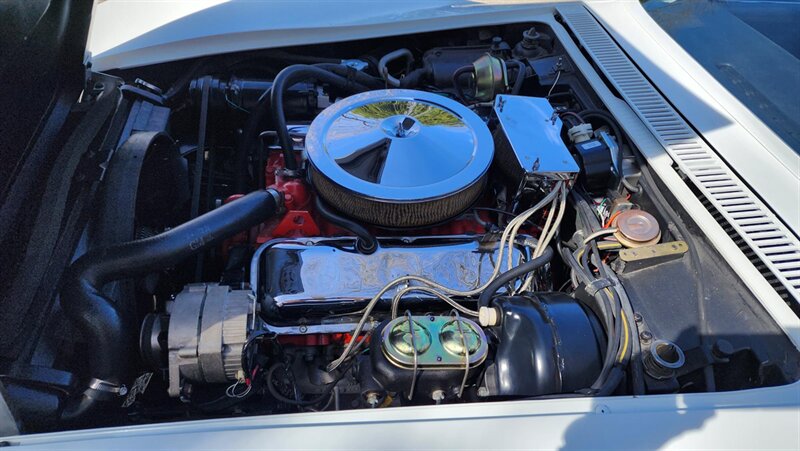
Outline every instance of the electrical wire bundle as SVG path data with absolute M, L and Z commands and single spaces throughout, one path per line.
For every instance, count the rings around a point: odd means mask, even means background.
M 614 228 L 602 228 L 585 200 L 579 195 L 574 195 L 576 209 L 588 235 L 574 251 L 559 244 L 559 251 L 564 261 L 571 268 L 571 278 L 574 289 L 581 286 L 585 292 L 592 296 L 595 302 L 589 306 L 602 321 L 607 337 L 605 356 L 601 372 L 595 381 L 584 394 L 602 396 L 612 394 L 623 378 L 626 370 L 631 363 L 635 395 L 642 376 L 638 356 L 640 352 L 640 346 L 635 334 L 636 328 L 631 305 L 615 274 L 602 258 L 601 251 L 608 251 L 621 248 L 621 243 L 608 241 L 597 242 L 599 238 L 614 232 Z
M 561 182 L 556 196 L 552 201 L 550 210 L 540 235 L 540 239 L 537 244 L 532 255 L 532 260 L 541 257 L 545 252 L 550 242 L 554 237 L 559 228 L 566 209 L 568 190 L 565 182 Z M 519 228 L 528 218 L 518 218 L 511 222 L 519 220 L 514 226 L 509 242 L 509 251 L 508 270 L 512 270 L 511 254 L 512 246 Z M 515 294 L 530 290 L 534 279 L 534 272 L 530 272 L 524 282 L 514 293 Z
M 540 238 L 534 247 L 531 262 L 537 263 L 536 267 L 520 275 L 527 277 L 522 286 L 531 286 L 532 280 L 528 273 L 542 266 L 538 263 L 550 258 L 541 258 L 552 253 L 546 253 L 547 244 L 554 238 L 565 210 L 568 190 L 567 183 L 559 180 L 547 195 L 534 206 L 522 212 L 508 223 L 502 233 L 498 245 L 498 255 L 492 275 L 482 286 L 469 290 L 457 290 L 423 277 L 411 275 L 400 277 L 388 283 L 372 298 L 364 309 L 358 324 L 352 333 L 353 337 L 359 337 L 374 308 L 386 293 L 399 285 L 415 283 L 419 284 L 401 288 L 392 298 L 392 317 L 396 318 L 399 302 L 403 296 L 412 292 L 422 292 L 433 295 L 442 300 L 461 313 L 475 317 L 479 316 L 478 312 L 460 305 L 453 297 L 468 297 L 482 294 L 499 278 L 506 247 L 508 251 L 508 269 L 513 270 L 514 266 L 512 257 L 517 234 L 522 225 L 538 211 L 551 203 L 551 207 Z M 341 356 L 328 365 L 327 370 L 332 371 L 341 365 L 351 355 L 356 342 L 355 338 L 347 344 Z
M 286 404 L 295 405 L 301 407 L 311 407 L 325 402 L 321 410 L 325 410 L 329 406 L 335 395 L 334 390 L 337 385 L 346 377 L 353 365 L 353 362 L 346 366 L 334 380 L 326 385 L 322 393 L 311 399 L 301 400 L 294 386 L 294 375 L 290 366 L 282 362 L 278 362 L 271 366 L 269 370 L 266 372 L 265 381 L 266 386 L 270 394 L 276 400 Z M 280 372 L 282 373 L 285 379 L 289 380 L 294 394 L 294 398 L 287 397 L 282 393 L 276 385 L 275 381 Z
M 242 359 L 243 377 L 231 385 L 226 389 L 224 397 L 230 398 L 234 403 L 238 400 L 244 400 L 263 387 L 276 400 L 283 403 L 313 410 L 313 406 L 323 405 L 321 410 L 326 410 L 330 405 L 334 397 L 334 389 L 348 374 L 353 367 L 354 361 L 350 361 L 347 365 L 339 370 L 337 375 L 332 382 L 326 384 L 321 394 L 311 399 L 301 399 L 301 394 L 296 390 L 294 373 L 288 357 L 277 340 L 275 335 L 269 332 L 263 332 L 251 336 L 242 348 Z M 267 368 L 260 366 L 256 358 L 260 347 L 265 340 L 269 340 L 270 344 L 276 347 L 278 352 L 284 359 L 274 363 Z M 356 350 L 360 349 L 368 342 L 370 333 L 359 340 L 352 340 L 357 341 Z M 292 397 L 286 396 L 280 388 L 286 385 L 285 381 L 289 381 L 288 385 L 291 390 Z

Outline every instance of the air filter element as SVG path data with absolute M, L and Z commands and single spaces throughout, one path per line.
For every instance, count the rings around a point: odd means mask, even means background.
M 411 90 L 378 90 L 352 96 L 335 103 L 315 118 L 306 137 L 306 146 L 312 182 L 321 198 L 346 215 L 382 227 L 416 227 L 434 224 L 452 218 L 472 204 L 482 191 L 494 153 L 493 140 L 487 127 L 475 113 L 457 102 L 435 94 Z

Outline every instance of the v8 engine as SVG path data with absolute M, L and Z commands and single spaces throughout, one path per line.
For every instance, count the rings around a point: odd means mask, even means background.
M 591 88 L 575 60 L 548 26 L 524 24 L 449 31 L 417 36 L 228 55 L 115 72 L 129 108 L 117 127 L 119 144 L 102 167 L 105 171 L 96 212 L 62 284 L 60 303 L 85 363 L 60 369 L 71 376 L 53 386 L 53 378 L 22 384 L 39 393 L 29 416 L 47 426 L 103 421 L 113 424 L 245 414 L 379 408 L 504 400 L 711 391 L 791 381 L 798 361 L 789 344 L 707 334 L 709 328 L 774 327 L 755 320 L 743 326 L 734 300 L 743 296 L 715 265 L 702 265 L 699 258 L 712 253 L 660 189 L 624 128 Z

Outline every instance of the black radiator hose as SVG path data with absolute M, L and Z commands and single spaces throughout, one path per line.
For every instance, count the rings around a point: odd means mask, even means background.
M 62 409 L 61 419 L 71 421 L 83 419 L 105 401 L 115 400 L 119 406 L 125 390 L 122 385 L 131 353 L 128 345 L 136 333 L 113 300 L 107 297 L 102 290 L 107 283 L 126 278 L 141 276 L 173 266 L 202 251 L 217 245 L 227 238 L 261 223 L 273 216 L 281 209 L 283 202 L 281 194 L 274 190 L 254 192 L 156 236 L 89 251 L 70 266 L 65 276 L 65 284 L 61 293 L 61 304 L 65 314 L 82 333 L 88 344 L 88 349 L 82 352 L 88 364 L 87 375 L 92 377 L 88 387 L 80 396 L 68 399 Z
M 296 171 L 298 167 L 293 150 L 293 144 L 289 133 L 283 108 L 283 97 L 289 87 L 299 82 L 310 79 L 329 84 L 337 88 L 350 92 L 361 92 L 370 90 L 370 88 L 361 83 L 365 74 L 357 75 L 350 79 L 341 76 L 331 71 L 332 67 L 325 65 L 319 67 L 301 64 L 287 67 L 278 73 L 273 83 L 270 95 L 270 103 L 278 139 L 284 154 L 284 163 L 287 170 Z M 346 66 L 335 66 L 342 69 L 346 70 Z M 357 70 L 352 73 L 358 74 Z
M 356 235 L 356 250 L 362 254 L 368 255 L 374 253 L 379 247 L 377 238 L 373 235 L 362 225 L 350 219 L 344 217 L 336 213 L 332 210 L 317 196 L 315 205 L 317 213 L 329 222 L 350 232 Z
M 260 96 L 245 124 L 238 148 L 237 176 L 235 188 L 237 192 L 245 192 L 248 185 L 248 159 L 250 151 L 257 141 L 258 137 L 258 129 L 270 110 L 273 115 L 273 120 L 276 124 L 276 130 L 283 151 L 286 168 L 293 171 L 298 169 L 294 157 L 293 147 L 289 133 L 286 126 L 286 118 L 282 102 L 287 90 L 295 83 L 308 79 L 317 80 L 350 92 L 360 92 L 372 89 L 378 89 L 382 87 L 373 77 L 341 64 L 320 63 L 312 65 L 301 64 L 289 66 L 280 72 L 273 82 L 273 85 Z M 277 98 L 277 104 L 273 105 L 273 97 Z

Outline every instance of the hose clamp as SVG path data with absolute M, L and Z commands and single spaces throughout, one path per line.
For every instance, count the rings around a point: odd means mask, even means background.
M 108 381 L 96 378 L 92 378 L 89 382 L 88 389 L 83 393 L 87 396 L 91 398 L 103 400 L 112 399 L 116 397 L 122 397 L 127 395 L 128 391 L 127 387 L 123 384 L 118 384 Z
M 272 196 L 274 200 L 276 205 L 276 209 L 279 209 L 283 207 L 284 203 L 284 199 L 283 195 L 279 190 L 273 189 L 267 189 L 266 191 Z

